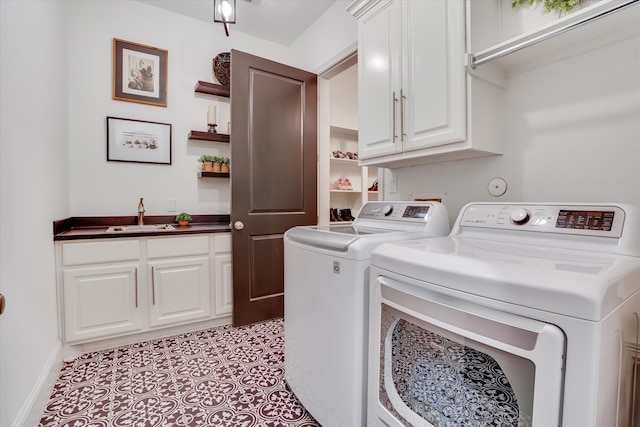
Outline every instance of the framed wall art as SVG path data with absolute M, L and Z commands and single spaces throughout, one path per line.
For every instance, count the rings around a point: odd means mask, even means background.
M 113 99 L 118 100 L 167 107 L 167 73 L 168 51 L 140 44 L 113 38 Z
M 171 164 L 172 158 L 171 124 L 112 117 L 107 117 L 107 161 L 113 161 L 164 164 Z

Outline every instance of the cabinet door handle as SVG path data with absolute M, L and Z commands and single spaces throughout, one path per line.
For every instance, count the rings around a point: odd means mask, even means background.
M 400 96 L 401 100 L 400 104 L 400 108 L 401 116 L 400 114 L 401 134 L 401 141 L 404 142 L 406 135 L 405 131 L 404 130 L 404 108 L 406 97 L 403 93 L 403 91 L 401 88 L 400 92 Z
M 135 308 L 138 308 L 138 270 L 136 267 L 134 272 L 135 276 L 134 279 L 135 293 Z
M 151 270 L 152 291 L 152 305 L 155 305 L 155 282 L 154 267 L 152 267 Z
M 396 111 L 398 99 L 396 97 L 396 93 L 394 90 L 393 94 L 392 103 L 392 117 L 393 135 L 393 139 L 392 143 L 395 143 L 397 138 L 396 131 Z

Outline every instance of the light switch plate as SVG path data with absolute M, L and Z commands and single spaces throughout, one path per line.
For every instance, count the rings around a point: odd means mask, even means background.
M 176 212 L 176 200 L 171 198 L 167 199 L 167 212 Z
M 389 193 L 392 194 L 398 193 L 398 178 L 397 176 L 393 176 L 391 177 L 390 188 Z

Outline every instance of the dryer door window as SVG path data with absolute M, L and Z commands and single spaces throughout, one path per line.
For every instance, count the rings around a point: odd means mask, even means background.
M 384 408 L 394 421 L 384 420 L 391 425 L 442 427 L 449 426 L 483 427 L 492 426 L 532 427 L 557 425 L 560 417 L 564 335 L 557 327 L 475 306 L 461 301 L 458 307 L 453 307 L 450 300 L 445 305 L 433 300 L 424 300 L 388 285 L 389 279 L 382 279 L 377 308 L 380 338 L 372 344 L 379 355 L 377 383 L 377 404 Z

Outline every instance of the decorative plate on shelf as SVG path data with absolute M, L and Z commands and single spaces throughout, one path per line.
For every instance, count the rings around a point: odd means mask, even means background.
M 215 77 L 221 85 L 226 86 L 230 86 L 230 78 L 231 56 L 230 52 L 222 52 L 216 56 L 213 60 L 213 72 Z

